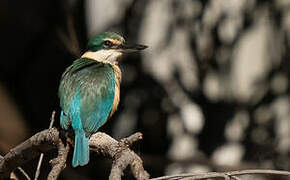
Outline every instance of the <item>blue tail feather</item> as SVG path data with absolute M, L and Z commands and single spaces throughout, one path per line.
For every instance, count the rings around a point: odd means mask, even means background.
M 88 164 L 89 160 L 89 138 L 86 137 L 84 132 L 76 131 L 75 138 L 75 145 L 74 149 L 72 165 L 73 167 L 77 167 L 78 165 L 83 166 L 87 164 Z
M 89 158 L 89 138 L 86 137 L 82 125 L 82 123 L 80 115 L 80 111 L 81 99 L 80 93 L 81 92 L 77 91 L 75 96 L 70 107 L 70 112 L 72 119 L 72 127 L 75 133 L 75 145 L 74 149 L 72 165 L 73 167 L 82 166 L 88 164 Z

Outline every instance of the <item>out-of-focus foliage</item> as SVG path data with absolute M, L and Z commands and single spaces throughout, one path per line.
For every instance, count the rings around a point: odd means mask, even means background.
M 119 110 L 114 116 L 101 130 L 111 134 L 116 138 L 121 138 L 139 130 L 144 134 L 144 141 L 136 146 L 144 160 L 146 168 L 152 176 L 156 176 L 186 172 L 195 172 L 253 168 L 266 168 L 290 170 L 290 98 L 289 94 L 290 52 L 290 1 L 284 0 L 269 1 L 247 0 L 210 0 L 206 1 L 192 0 L 85 0 L 87 1 L 72 0 L 64 5 L 54 1 L 44 3 L 34 2 L 34 6 L 16 6 L 16 10 L 24 9 L 24 18 L 17 12 L 12 16 L 8 16 L 10 11 L 3 11 L 7 49 L 10 55 L 15 49 L 21 53 L 9 57 L 11 61 L 1 61 L 1 80 L 7 84 L 20 107 L 28 124 L 34 133 L 48 126 L 50 113 L 54 109 L 58 108 L 58 100 L 56 94 L 60 76 L 66 66 L 70 64 L 75 57 L 69 54 L 59 37 L 60 32 L 69 33 L 66 26 L 66 7 L 70 11 L 75 24 L 75 29 L 83 52 L 88 38 L 97 33 L 105 31 L 115 31 L 121 33 L 127 40 L 146 44 L 150 47 L 141 53 L 126 56 L 121 64 L 123 75 Z M 62 175 L 63 179 L 91 177 L 106 178 L 110 167 L 108 162 L 94 158 L 88 167 L 75 170 L 68 168 Z M 17 39 L 22 39 L 19 46 L 14 44 Z M 11 71 L 18 72 L 9 77 Z
M 289 70 L 289 40 L 290 35 L 289 12 L 290 4 L 286 1 L 265 2 L 232 0 L 192 1 L 188 0 L 180 1 L 171 0 L 147 1 L 108 1 L 104 2 L 91 0 L 87 1 L 88 33 L 92 34 L 113 28 L 124 33 L 122 27 L 115 26 L 126 21 L 125 33 L 139 41 L 147 44 L 151 47 L 142 53 L 142 62 L 137 66 L 139 73 L 130 66 L 136 62 L 126 61 L 124 68 L 124 81 L 130 85 L 142 84 L 123 93 L 125 111 L 120 112 L 120 117 L 113 130 L 113 134 L 121 137 L 138 129 L 137 121 L 146 129 L 145 142 L 158 154 L 166 153 L 166 157 L 172 161 L 164 166 L 168 174 L 192 171 L 202 168 L 207 170 L 213 168 L 195 161 L 202 157 L 209 160 L 212 164 L 230 167 L 238 167 L 248 163 L 258 167 L 290 169 L 290 134 Z M 161 146 L 158 140 L 160 136 L 169 141 L 166 148 Z M 138 78 L 143 73 L 153 79 L 151 83 L 144 77 Z M 150 103 L 154 98 L 157 103 Z

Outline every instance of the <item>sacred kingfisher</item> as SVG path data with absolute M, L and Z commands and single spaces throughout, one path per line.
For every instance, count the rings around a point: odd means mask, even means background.
M 116 111 L 120 98 L 121 71 L 118 65 L 119 59 L 125 53 L 134 52 L 148 48 L 144 45 L 128 45 L 122 36 L 112 32 L 106 32 L 95 36 L 90 39 L 87 46 L 87 51 L 78 59 L 73 62 L 65 71 L 62 76 L 58 93 L 60 100 L 60 105 L 62 109 L 60 119 L 60 124 L 63 129 L 67 131 L 73 130 L 74 134 L 74 148 L 72 164 L 73 167 L 82 166 L 86 165 L 89 160 L 89 137 L 99 129 L 113 114 Z

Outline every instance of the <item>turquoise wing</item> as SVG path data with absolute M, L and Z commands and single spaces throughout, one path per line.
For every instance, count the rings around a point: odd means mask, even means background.
M 61 126 L 65 129 L 67 129 L 69 125 L 74 124 L 77 126 L 82 126 L 82 128 L 86 134 L 90 134 L 97 131 L 99 127 L 103 125 L 106 121 L 112 108 L 115 92 L 115 78 L 113 68 L 108 64 L 97 63 L 91 60 L 85 59 L 80 59 L 72 63 L 74 64 L 67 69 L 64 74 L 61 81 L 59 91 L 60 103 L 62 108 L 61 121 L 60 120 Z M 80 121 L 82 122 L 75 122 L 75 120 Z
M 97 63 L 94 61 L 87 59 L 78 59 L 71 66 L 67 68 L 62 77 L 59 89 L 60 104 L 62 109 L 60 120 L 60 123 L 63 129 L 67 130 L 71 126 L 75 133 L 75 145 L 72 163 L 73 167 L 82 166 L 88 163 L 89 159 L 89 135 L 97 131 L 99 127 L 103 125 L 106 121 L 112 108 L 115 94 L 115 78 L 113 68 L 107 64 Z
M 112 108 L 115 94 L 115 81 L 114 72 L 111 66 L 107 64 L 101 67 L 92 67 L 85 70 L 86 71 L 91 71 L 86 73 L 94 77 L 88 78 L 81 84 L 80 89 L 82 100 L 80 112 L 83 128 L 86 133 L 92 133 L 97 131 L 99 127 L 101 127 L 106 121 Z

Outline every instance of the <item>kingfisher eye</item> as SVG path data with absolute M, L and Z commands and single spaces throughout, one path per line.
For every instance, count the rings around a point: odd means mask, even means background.
M 111 41 L 107 40 L 106 40 L 102 43 L 107 47 L 111 47 L 113 45 Z

